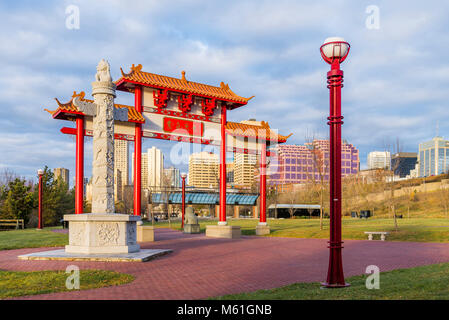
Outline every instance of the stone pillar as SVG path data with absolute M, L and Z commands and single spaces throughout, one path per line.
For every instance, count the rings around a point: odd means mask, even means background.
M 240 207 L 237 205 L 235 205 L 234 208 L 234 218 L 239 218 Z
M 258 218 L 258 210 L 257 206 L 252 206 L 253 216 L 253 218 Z
M 115 213 L 114 198 L 114 119 L 121 120 L 128 117 L 123 118 L 120 112 L 116 113 L 114 108 L 115 86 L 112 82 L 108 61 L 101 60 L 97 67 L 96 81 L 92 83 L 94 103 L 78 101 L 73 103 L 79 103 L 79 107 L 82 112 L 93 116 L 93 147 L 92 214 L 64 215 L 64 220 L 69 221 L 69 244 L 65 248 L 65 253 L 100 254 L 117 254 L 138 252 L 140 247 L 136 242 L 136 230 L 137 222 L 141 222 L 141 217 Z
M 214 212 L 214 207 L 216 206 L 212 205 L 209 205 L 208 211 L 209 209 L 209 215 L 212 219 Z
M 96 81 L 92 83 L 94 102 L 96 106 L 96 114 L 93 118 L 93 139 L 92 188 L 92 213 L 115 213 L 114 196 L 114 98 L 116 97 L 115 90 L 116 87 L 109 75 L 109 79 L 106 77 L 102 77 L 97 73 Z M 106 65 L 109 71 L 109 65 L 106 61 L 102 60 L 97 68 L 99 73 Z
M 220 206 L 219 205 L 215 205 L 215 217 L 218 218 L 219 216 L 220 210 Z

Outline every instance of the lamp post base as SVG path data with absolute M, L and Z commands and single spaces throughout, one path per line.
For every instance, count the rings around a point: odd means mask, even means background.
M 331 284 L 327 283 L 323 282 L 325 283 L 321 283 L 321 288 L 325 289 L 330 288 L 330 289 L 333 288 L 341 288 L 350 287 L 350 284 L 349 283 L 339 284 Z

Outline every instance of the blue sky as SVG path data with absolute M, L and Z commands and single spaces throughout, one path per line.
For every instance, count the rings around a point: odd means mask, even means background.
M 248 105 L 229 113 L 229 120 L 238 121 L 250 118 L 267 121 L 282 134 L 294 133 L 288 142 L 302 144 L 308 135 L 327 138 L 328 91 L 325 85 L 328 66 L 320 57 L 319 48 L 326 37 L 341 36 L 351 43 L 350 55 L 342 67 L 345 73 L 345 84 L 343 91 L 344 138 L 360 149 L 362 169 L 365 165 L 367 153 L 374 150 L 382 150 L 400 140 L 403 151 L 417 151 L 418 143 L 435 137 L 437 120 L 440 135 L 449 139 L 448 107 L 449 41 L 448 28 L 449 3 L 445 1 L 359 1 L 219 1 L 101 1 L 74 0 L 70 1 L 20 1 L 0 3 L 0 85 L 0 169 L 9 168 L 28 178 L 33 178 L 37 169 L 43 166 L 69 168 L 73 178 L 75 162 L 75 138 L 59 133 L 60 128 L 71 124 L 53 119 L 43 108 L 56 109 L 54 97 L 66 102 L 74 91 L 84 90 L 90 95 L 96 65 L 102 57 L 109 61 L 114 80 L 120 76 L 120 67 L 127 71 L 132 64 L 142 64 L 145 71 L 179 77 L 184 69 L 189 80 L 216 85 L 223 81 L 241 96 L 256 96 Z M 66 29 L 67 5 L 77 5 L 80 10 L 80 30 Z M 380 15 L 380 29 L 367 29 L 365 22 L 369 15 L 365 9 L 371 5 L 377 5 Z M 172 143 L 148 139 L 144 143 L 144 150 L 154 145 L 168 153 Z M 86 142 L 86 176 L 90 175 L 91 141 Z M 132 95 L 120 92 L 116 102 L 132 103 Z

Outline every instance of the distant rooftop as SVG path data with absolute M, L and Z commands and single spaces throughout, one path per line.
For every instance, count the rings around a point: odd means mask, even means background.
M 417 153 L 413 152 L 400 152 L 395 154 L 394 153 L 393 158 L 401 157 L 402 158 L 412 158 L 417 157 Z

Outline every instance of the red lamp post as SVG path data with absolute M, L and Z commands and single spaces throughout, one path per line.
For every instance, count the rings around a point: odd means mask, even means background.
M 267 165 L 266 162 L 266 141 L 262 141 L 261 155 L 260 166 L 260 220 L 259 225 L 267 225 L 266 218 L 266 179 L 267 181 L 266 174 Z
M 345 281 L 343 272 L 342 253 L 341 226 L 341 128 L 343 116 L 341 114 L 341 91 L 343 80 L 343 72 L 340 68 L 340 64 L 346 59 L 350 49 L 349 43 L 345 42 L 343 38 L 333 37 L 325 40 L 323 45 L 320 48 L 321 55 L 325 61 L 331 65 L 331 69 L 327 74 L 327 81 L 330 92 L 330 116 L 328 117 L 330 129 L 330 234 L 329 249 L 330 249 L 328 273 L 326 282 L 321 284 L 325 287 L 330 288 L 338 288 L 350 286 Z
M 182 225 L 182 229 L 184 228 L 184 224 L 185 210 L 185 194 L 186 182 L 185 180 L 187 176 L 186 172 L 181 174 L 182 182 Z
M 38 192 L 38 229 L 42 229 L 43 226 L 42 221 L 42 204 L 43 186 L 43 170 L 39 169 L 38 172 L 39 179 Z

